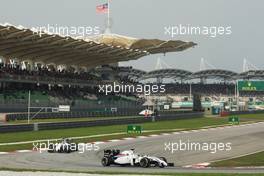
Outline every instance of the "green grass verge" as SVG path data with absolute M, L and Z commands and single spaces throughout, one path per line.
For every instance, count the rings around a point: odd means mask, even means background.
M 26 132 L 6 133 L 0 134 L 0 143 L 10 142 L 29 141 L 33 140 L 46 139 L 57 138 L 68 137 L 83 136 L 114 133 L 121 132 L 125 132 L 128 125 L 114 125 L 112 126 L 107 126 L 89 127 L 77 128 L 65 129 L 51 130 L 47 130 L 32 132 L 33 131 Z M 213 118 L 197 118 L 195 119 L 178 120 L 166 121 L 143 123 L 141 125 L 143 130 L 176 129 L 183 129 L 181 128 L 189 129 L 198 128 L 206 126 L 226 124 L 228 119 L 223 118 L 219 119 Z
M 178 130 L 160 130 L 162 131 L 145 132 L 141 134 L 123 134 L 113 135 L 98 137 L 91 137 L 83 139 L 74 139 L 73 142 L 80 143 L 86 143 L 98 141 L 105 141 L 113 139 L 118 139 L 128 137 L 135 137 L 140 135 L 141 136 L 154 134 L 161 133 L 176 131 L 180 131 Z M 28 143 L 28 144 L 8 145 L 4 146 L 0 146 L 0 151 L 2 152 L 6 152 L 18 150 L 30 150 L 33 148 L 33 144 L 32 143 Z
M 82 128 L 62 129 L 56 130 L 47 130 L 32 132 L 33 131 L 27 132 L 6 133 L 0 134 L 0 143 L 14 142 L 27 141 L 39 140 L 44 139 L 50 139 L 68 137 L 88 136 L 92 135 L 107 134 L 125 132 L 128 125 L 114 125 L 112 126 L 86 127 Z M 177 120 L 165 121 L 154 122 L 144 123 L 140 124 L 144 130 L 162 130 L 160 131 L 152 132 L 148 133 L 144 133 L 141 135 L 148 134 L 159 134 L 159 133 L 172 131 L 186 129 L 184 130 L 197 129 L 207 127 L 216 126 L 227 125 L 228 123 L 227 117 L 222 118 L 216 117 L 213 118 L 203 117 L 202 118 L 188 119 Z M 251 115 L 240 115 L 241 122 L 252 122 L 264 120 L 264 114 L 253 114 Z M 124 137 L 128 137 L 132 135 L 122 134 L 120 135 L 114 135 L 102 137 L 85 139 L 78 140 L 78 142 L 91 142 L 99 140 L 106 140 L 119 138 Z M 23 145 L 18 145 L 0 146 L 0 151 L 10 151 L 22 149 L 32 149 L 32 144 L 21 144 Z M 133 135 L 138 135 L 137 133 Z
M 243 121 L 252 120 L 257 120 L 255 121 L 260 120 L 264 120 L 264 114 L 246 114 L 242 115 L 236 115 L 241 118 L 240 119 L 243 123 Z
M 242 157 L 235 158 L 227 160 L 220 161 L 212 163 L 210 166 L 215 167 L 237 167 L 254 166 L 264 166 L 264 150 L 263 152 L 259 152 L 254 154 L 247 155 Z

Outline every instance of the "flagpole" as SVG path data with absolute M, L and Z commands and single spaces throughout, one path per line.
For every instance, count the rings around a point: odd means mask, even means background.
M 108 13 L 107 22 L 108 26 L 106 27 L 110 28 L 110 0 L 108 0 Z

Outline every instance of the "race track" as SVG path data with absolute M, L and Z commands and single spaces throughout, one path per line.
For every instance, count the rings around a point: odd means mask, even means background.
M 87 171 L 102 171 L 137 172 L 217 172 L 221 172 L 236 173 L 240 172 L 244 173 L 259 172 L 264 173 L 264 168 L 221 168 L 217 169 L 211 168 L 200 169 L 188 168 L 184 168 L 184 166 L 224 159 L 264 150 L 264 122 L 259 123 L 236 126 L 205 129 L 174 133 L 175 134 L 166 134 L 144 138 L 127 139 L 99 144 L 100 150 L 98 151 L 89 151 L 82 154 L 77 152 L 69 154 L 51 154 L 46 152 L 42 153 L 37 152 L 19 153 L 0 155 L 0 167 L 11 168 L 35 169 L 54 170 Z M 144 168 L 122 167 L 110 167 L 106 168 L 101 166 L 100 160 L 103 154 L 103 150 L 106 149 L 130 149 L 134 148 L 139 153 L 166 157 L 169 162 L 174 162 L 177 167 L 162 169 L 156 168 L 142 169 Z M 232 150 L 228 151 L 218 151 L 213 154 L 207 151 L 176 151 L 173 153 L 165 149 L 164 143 L 174 142 L 179 142 L 179 140 L 192 142 L 209 143 L 231 143 Z

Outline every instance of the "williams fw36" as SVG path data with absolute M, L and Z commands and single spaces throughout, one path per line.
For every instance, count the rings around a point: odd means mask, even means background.
M 127 150 L 120 152 L 120 150 L 104 150 L 104 156 L 101 161 L 102 165 L 105 166 L 115 165 L 126 166 L 136 166 L 145 168 L 152 167 L 158 167 L 162 168 L 170 166 L 174 166 L 174 163 L 168 163 L 165 157 L 158 157 L 146 155 L 141 155 L 134 152 L 134 149 L 130 149 L 132 150 Z

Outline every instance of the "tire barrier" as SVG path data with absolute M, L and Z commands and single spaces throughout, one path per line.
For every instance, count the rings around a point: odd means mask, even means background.
M 12 132 L 18 132 L 29 131 L 33 131 L 34 129 L 34 124 L 23 124 L 21 125 L 1 125 L 0 127 L 0 131 L 1 133 Z

